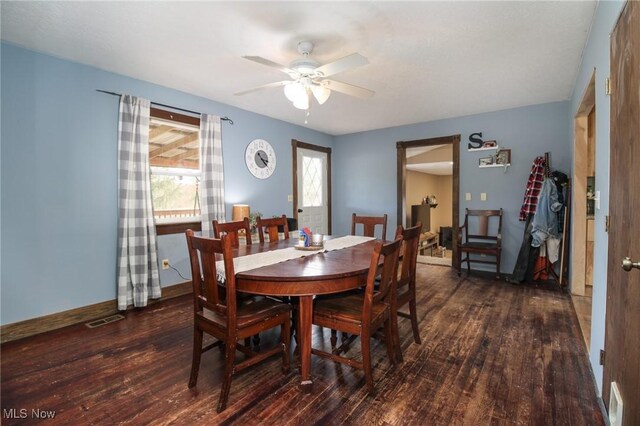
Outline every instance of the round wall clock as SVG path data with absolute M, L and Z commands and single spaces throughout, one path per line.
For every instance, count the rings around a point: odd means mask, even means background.
M 245 160 L 248 170 L 256 177 L 260 179 L 265 179 L 271 176 L 275 170 L 276 166 L 276 157 L 275 152 L 271 145 L 266 141 L 262 139 L 256 139 L 251 142 L 248 145 L 245 152 Z

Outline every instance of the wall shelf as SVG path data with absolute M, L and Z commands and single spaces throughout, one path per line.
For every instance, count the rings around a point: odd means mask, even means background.
M 498 150 L 500 149 L 499 145 L 494 146 L 496 147 L 484 147 L 472 149 L 468 149 L 469 152 L 484 151 L 494 150 Z
M 508 167 L 512 164 L 509 163 L 507 164 L 498 164 L 484 165 L 480 165 L 477 167 L 482 168 L 491 168 L 504 167 Z

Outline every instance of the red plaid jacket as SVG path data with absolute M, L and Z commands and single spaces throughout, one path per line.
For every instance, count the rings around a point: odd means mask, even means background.
M 520 212 L 519 221 L 525 221 L 529 214 L 534 214 L 536 210 L 539 194 L 543 184 L 546 164 L 545 163 L 544 157 L 537 157 L 534 161 L 527 184 L 524 196 L 524 200 Z

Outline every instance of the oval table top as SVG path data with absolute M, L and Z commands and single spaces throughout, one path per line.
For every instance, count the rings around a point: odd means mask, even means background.
M 375 239 L 361 244 L 327 252 L 322 252 L 242 272 L 236 274 L 236 284 L 238 290 L 255 294 L 279 296 L 294 296 L 328 294 L 356 288 L 364 284 L 371 260 Z M 242 246 L 235 250 L 234 256 L 242 256 L 267 251 L 291 247 L 297 244 L 297 240 L 282 240 L 277 242 Z

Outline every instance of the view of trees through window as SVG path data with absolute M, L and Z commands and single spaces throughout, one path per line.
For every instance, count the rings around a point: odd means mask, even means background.
M 199 197 L 199 178 L 195 176 L 179 176 L 155 174 L 152 173 L 151 180 L 151 184 L 154 208 L 156 212 L 156 216 L 164 217 L 171 216 L 196 216 L 200 214 Z

